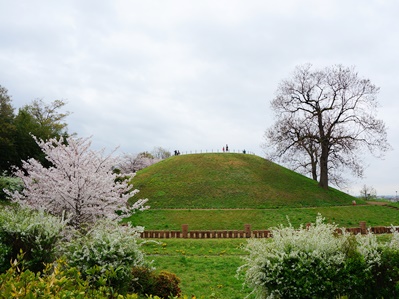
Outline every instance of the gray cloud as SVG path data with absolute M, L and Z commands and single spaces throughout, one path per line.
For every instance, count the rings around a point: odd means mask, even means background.
M 93 144 L 98 147 L 114 148 L 119 145 L 121 151 L 134 153 L 160 146 L 173 150 L 187 151 L 221 149 L 227 142 L 232 149 L 252 151 L 262 156 L 263 133 L 274 121 L 268 105 L 280 81 L 290 75 L 296 65 L 309 62 L 321 67 L 333 64 L 355 65 L 361 76 L 370 78 L 372 82 L 381 87 L 379 115 L 388 125 L 390 141 L 395 149 L 383 161 L 368 156 L 367 178 L 355 182 L 349 191 L 357 196 L 362 184 L 373 186 L 379 194 L 395 194 L 397 184 L 396 175 L 399 165 L 395 158 L 398 145 L 398 105 L 396 100 L 399 63 L 398 59 L 399 37 L 395 31 L 398 24 L 396 15 L 399 5 L 396 1 L 318 1 L 314 0 L 296 1 L 181 1 L 125 1 L 12 1 L 0 0 L 0 84 L 8 89 L 17 108 L 36 98 L 43 98 L 48 101 L 65 98 L 68 102 L 67 110 L 74 112 L 68 119 L 70 131 L 82 136 L 93 136 Z

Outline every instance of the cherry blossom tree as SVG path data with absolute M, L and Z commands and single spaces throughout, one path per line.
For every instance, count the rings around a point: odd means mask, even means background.
M 33 158 L 23 162 L 22 168 L 16 170 L 15 175 L 23 180 L 24 190 L 20 192 L 8 193 L 14 201 L 38 210 L 42 209 L 58 216 L 68 215 L 71 224 L 77 228 L 86 223 L 92 223 L 98 218 L 106 217 L 115 219 L 126 213 L 147 209 L 146 203 L 148 199 L 140 199 L 128 207 L 127 200 L 138 192 L 126 181 L 132 176 L 123 175 L 123 177 L 113 172 L 113 167 L 118 164 L 117 159 L 110 154 L 105 154 L 105 150 L 95 151 L 90 149 L 91 143 L 90 138 L 78 138 L 68 137 L 57 139 L 50 139 L 46 141 L 35 139 L 37 143 L 45 154 L 52 166 L 48 168 L 43 167 L 41 163 Z
M 118 166 L 122 173 L 134 173 L 160 161 L 161 159 L 156 158 L 151 154 L 147 152 L 141 152 L 143 153 L 135 154 L 125 154 L 121 157 L 120 162 Z

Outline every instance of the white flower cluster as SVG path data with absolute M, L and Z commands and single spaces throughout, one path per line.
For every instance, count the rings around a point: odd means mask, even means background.
M 8 261 L 4 261 L 0 261 L 0 265 L 9 266 L 10 258 L 15 258 L 21 249 L 25 254 L 29 256 L 28 259 L 32 259 L 29 264 L 37 270 L 41 268 L 45 262 L 52 262 L 53 257 L 56 255 L 59 243 L 63 238 L 63 233 L 66 226 L 67 222 L 61 218 L 50 215 L 41 210 L 39 211 L 33 211 L 30 209 L 15 209 L 11 207 L 0 209 L 0 234 L 3 238 L 2 242 L 3 247 L 0 251 L 3 251 L 3 255 L 7 257 Z M 4 264 L 4 262 L 8 263 L 8 265 Z
M 28 209 L 21 209 L 15 210 L 11 208 L 5 208 L 0 210 L 0 222 L 1 231 L 11 236 L 19 236 L 27 241 L 32 242 L 31 245 L 41 249 L 46 245 L 50 244 L 54 245 L 55 240 L 61 238 L 63 229 L 66 227 L 67 222 L 63 219 L 46 214 L 43 210 L 35 211 Z
M 373 267 L 377 267 L 381 259 L 381 251 L 375 236 L 370 233 L 365 236 L 352 236 L 343 230 L 339 230 L 336 225 L 324 223 L 324 218 L 318 214 L 315 223 L 306 228 L 302 226 L 298 229 L 293 228 L 291 224 L 287 227 L 282 226 L 272 229 L 273 239 L 249 239 L 246 248 L 249 254 L 244 258 L 246 263 L 238 269 L 238 275 L 245 273 L 245 283 L 253 288 L 253 293 L 257 294 L 257 298 L 335 298 L 345 294 L 341 292 L 351 291 L 351 285 L 345 286 L 348 281 L 354 284 L 359 283 L 354 279 L 353 271 L 358 260 L 362 267 L 359 271 L 371 273 Z M 390 245 L 399 248 L 399 234 L 395 232 Z
M 93 267 L 99 267 L 103 273 L 109 270 L 117 270 L 128 276 L 133 266 L 142 266 L 145 264 L 144 255 L 140 249 L 137 240 L 141 231 L 142 233 L 142 228 L 138 227 L 133 227 L 129 225 L 122 226 L 112 220 L 105 219 L 97 221 L 93 228 L 83 235 L 78 235 L 69 242 L 65 244 L 64 252 L 66 256 L 68 264 L 78 268 L 82 273 L 86 274 Z
M 147 200 L 142 198 L 128 208 L 127 200 L 139 191 L 130 186 L 126 180 L 122 179 L 112 171 L 113 167 L 119 163 L 111 154 L 104 156 L 104 150 L 94 151 L 90 149 L 91 141 L 87 138 L 77 138 L 69 137 L 65 139 L 51 139 L 45 142 L 36 140 L 52 166 L 48 168 L 43 167 L 38 160 L 32 159 L 23 162 L 22 169 L 16 171 L 15 175 L 24 181 L 24 191 L 9 193 L 13 200 L 26 205 L 35 209 L 42 209 L 59 216 L 65 212 L 70 216 L 70 221 L 76 228 L 85 223 L 92 222 L 98 218 L 104 217 L 117 218 L 115 211 L 126 213 L 139 209 L 141 210 L 149 208 L 144 206 Z

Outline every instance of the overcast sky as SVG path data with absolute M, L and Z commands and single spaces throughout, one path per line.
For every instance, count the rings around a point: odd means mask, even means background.
M 381 88 L 378 98 L 380 105 L 378 117 L 384 120 L 388 128 L 388 139 L 394 149 L 382 160 L 371 157 L 367 159 L 366 178 L 354 181 L 348 192 L 356 196 L 364 184 L 374 187 L 379 195 L 390 194 L 395 195 L 398 190 L 399 110 L 398 92 L 399 82 L 399 1 L 393 0 L 313 0 L 245 1 L 223 0 L 173 1 L 131 0 L 113 1 L 71 0 L 43 1 L 21 0 L 16 1 L 0 0 L 0 85 L 8 89 L 13 105 L 17 109 L 37 98 L 50 102 L 60 98 L 68 102 L 65 108 L 72 113 L 67 119 L 69 131 L 83 137 L 92 136 L 94 147 L 112 149 L 120 145 L 120 152 L 136 153 L 160 146 L 172 151 L 178 148 L 181 152 L 221 150 L 227 143 L 231 150 L 245 150 L 264 156 L 262 148 L 264 131 L 274 123 L 270 105 L 280 81 L 290 76 L 297 64 L 312 63 L 316 68 L 340 64 L 355 67 L 361 77 L 365 77 Z

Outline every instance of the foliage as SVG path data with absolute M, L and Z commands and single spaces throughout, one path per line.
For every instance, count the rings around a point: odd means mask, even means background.
M 298 231 L 291 226 L 285 227 L 281 226 L 272 230 L 273 238 L 271 242 L 259 239 L 249 240 L 246 249 L 249 254 L 245 259 L 247 263 L 238 269 L 240 274 L 245 268 L 245 275 L 246 283 L 252 286 L 258 298 L 336 298 L 344 295 L 350 298 L 381 298 L 383 293 L 389 294 L 388 298 L 398 297 L 394 287 L 398 284 L 399 264 L 392 264 L 388 269 L 387 256 L 396 256 L 399 252 L 399 247 L 379 245 L 375 236 L 371 234 L 364 236 L 358 235 L 354 236 L 344 233 L 340 236 L 337 235 L 338 229 L 336 225 L 323 223 L 324 219 L 319 215 L 316 219 L 316 223 L 307 228 L 301 227 Z M 385 264 L 382 260 L 385 255 Z
M 362 176 L 364 166 L 360 158 L 365 148 L 372 153 L 383 153 L 390 148 L 384 122 L 376 118 L 376 108 L 378 104 L 376 97 L 379 90 L 369 79 L 361 78 L 352 66 L 352 68 L 337 65 L 320 69 L 313 69 L 311 63 L 297 67 L 291 78 L 282 81 L 277 89 L 276 96 L 271 102 L 271 106 L 277 116 L 277 122 L 266 131 L 267 146 L 271 151 L 271 156 L 283 162 L 290 161 L 293 166 L 311 174 L 313 179 L 319 179 L 319 185 L 324 188 L 328 188 L 329 182 L 329 174 L 335 178 L 337 183 L 342 183 L 342 169 L 348 169 L 358 176 Z
M 162 271 L 158 273 L 146 267 L 135 267 L 132 271 L 134 278 L 131 285 L 133 291 L 143 295 L 150 295 L 155 296 L 166 299 L 172 297 L 176 297 L 181 295 L 181 291 L 179 287 L 180 279 L 174 274 L 167 271 Z
M 105 219 L 99 221 L 90 229 L 86 232 L 77 235 L 69 242 L 64 244 L 63 251 L 66 257 L 67 263 L 72 267 L 78 268 L 81 272 L 84 278 L 90 276 L 97 283 L 101 283 L 103 274 L 106 273 L 107 279 L 106 284 L 121 292 L 125 292 L 132 278 L 131 269 L 138 266 L 146 266 L 144 255 L 140 249 L 136 239 L 139 237 L 139 228 L 134 228 L 129 225 L 123 226 L 113 221 Z
M 180 279 L 173 273 L 171 273 L 167 271 L 161 271 L 155 278 L 155 282 L 153 294 L 166 299 L 170 297 L 168 296 L 178 296 L 182 293 L 179 287 Z
M 73 226 L 78 227 L 85 223 L 94 221 L 98 218 L 104 217 L 117 218 L 116 210 L 125 213 L 131 212 L 137 209 L 145 209 L 144 205 L 147 200 L 139 200 L 127 208 L 127 199 L 138 193 L 124 180 L 115 180 L 120 176 L 111 170 L 118 162 L 110 155 L 104 155 L 104 150 L 94 151 L 90 149 L 91 141 L 87 138 L 69 138 L 51 139 L 47 141 L 35 140 L 46 155 L 46 159 L 53 165 L 46 169 L 38 160 L 32 159 L 23 162 L 22 169 L 17 170 L 14 174 L 24 182 L 24 191 L 9 193 L 13 200 L 36 209 L 43 209 L 55 215 L 61 216 L 65 212 L 70 218 L 70 222 Z
M 48 104 L 40 99 L 33 100 L 30 105 L 26 105 L 18 111 L 17 115 L 14 114 L 14 109 L 11 104 L 11 97 L 7 94 L 7 90 L 0 86 L 0 155 L 2 158 L 0 161 L 0 174 L 4 171 L 11 173 L 13 166 L 21 167 L 21 161 L 30 158 L 35 158 L 47 166 L 49 166 L 40 148 L 32 137 L 32 135 L 44 140 L 51 138 L 57 138 L 61 136 L 67 136 L 67 124 L 63 121 L 69 114 L 69 112 L 64 113 L 60 112 L 66 103 L 62 100 L 56 100 Z
M 25 105 L 22 109 L 32 116 L 34 120 L 38 125 L 39 131 L 31 133 L 40 138 L 45 138 L 42 136 L 47 136 L 53 138 L 57 136 L 61 136 L 65 135 L 67 124 L 63 121 L 71 112 L 67 112 L 63 113 L 59 112 L 66 104 L 66 102 L 62 100 L 56 100 L 48 104 L 41 99 L 35 99 L 29 105 Z
M 139 189 L 142 198 L 151 198 L 151 208 L 178 208 L 183 209 L 208 208 L 253 208 L 257 209 L 283 207 L 306 207 L 323 206 L 350 205 L 355 198 L 335 189 L 324 190 L 318 187 L 317 182 L 258 156 L 245 154 L 231 153 L 204 153 L 173 156 L 139 171 L 133 179 L 134 186 Z
M 19 191 L 20 193 L 23 189 L 23 183 L 21 179 L 16 177 L 11 176 L 7 176 L 4 172 L 3 175 L 0 175 L 0 201 L 9 199 L 7 195 L 4 191 L 4 189 L 10 190 L 12 192 Z
M 11 98 L 8 94 L 8 90 L 0 85 L 0 158 L 0 174 L 4 171 L 9 170 L 13 162 L 16 159 L 14 150 L 15 146 L 15 138 L 16 130 L 15 126 L 13 122 L 15 117 L 14 113 L 14 109 L 11 104 Z
M 75 268 L 68 267 L 62 259 L 53 264 L 47 264 L 44 268 L 43 273 L 35 273 L 29 270 L 24 269 L 24 264 L 15 259 L 7 272 L 0 274 L 0 298 L 12 298 L 27 299 L 31 298 L 66 299 L 117 299 L 138 299 L 137 295 L 133 294 L 124 296 L 120 295 L 111 288 L 106 286 L 94 287 L 90 284 L 90 277 L 82 278 L 80 272 Z
M 55 258 L 58 243 L 63 236 L 62 232 L 67 222 L 57 217 L 46 214 L 42 211 L 33 211 L 29 209 L 25 209 L 6 207 L 0 210 L 0 238 L 2 242 L 3 260 L 0 253 L 0 271 L 4 271 L 10 267 L 9 260 L 16 259 L 21 250 L 24 252 L 25 266 L 32 271 L 41 271 L 44 263 L 51 263 Z

